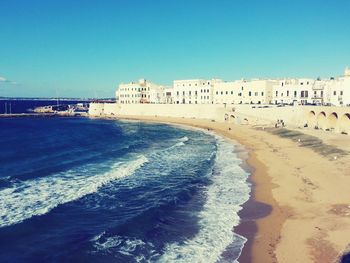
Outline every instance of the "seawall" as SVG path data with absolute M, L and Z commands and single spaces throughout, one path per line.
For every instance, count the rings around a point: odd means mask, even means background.
M 279 120 L 283 120 L 284 124 L 290 127 L 300 127 L 309 126 L 307 127 L 332 131 L 339 133 L 345 133 L 350 134 L 350 107 L 344 107 L 308 106 L 288 106 L 280 107 L 273 105 L 233 105 L 211 104 L 130 104 L 105 103 L 90 103 L 89 115 L 93 117 L 104 116 L 152 116 L 167 117 L 184 118 L 207 119 L 219 122 L 225 122 L 246 125 L 274 125 Z

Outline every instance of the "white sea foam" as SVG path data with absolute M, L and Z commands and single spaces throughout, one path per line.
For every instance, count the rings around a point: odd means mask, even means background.
M 93 253 L 98 252 L 110 254 L 117 254 L 119 253 L 123 255 L 132 257 L 136 262 L 152 262 L 152 258 L 160 256 L 155 250 L 153 243 L 144 241 L 140 239 L 133 237 L 115 235 L 111 236 L 106 236 L 106 232 L 102 232 L 91 239 L 92 243 L 95 250 L 91 252 Z M 139 256 L 134 256 L 134 252 L 137 250 L 147 251 L 148 255 L 150 255 L 146 257 L 142 252 Z
M 234 145 L 220 138 L 217 138 L 218 142 L 218 150 L 214 167 L 213 183 L 207 188 L 207 199 L 202 211 L 199 215 L 200 219 L 199 224 L 200 229 L 197 235 L 192 239 L 188 240 L 183 243 L 176 243 L 168 244 L 163 255 L 158 262 L 217 262 L 226 248 L 233 242 L 240 242 L 245 239 L 239 236 L 240 241 L 236 240 L 238 236 L 232 232 L 233 227 L 239 224 L 239 219 L 238 213 L 242 205 L 249 197 L 250 189 L 246 181 L 248 174 L 239 165 L 242 161 L 233 153 Z
M 190 139 L 186 136 L 184 137 L 183 137 L 179 139 L 177 140 L 181 142 L 186 142 Z
M 14 184 L 13 187 L 0 190 L 0 227 L 7 226 L 18 223 L 33 216 L 42 215 L 46 213 L 61 204 L 76 200 L 84 196 L 95 192 L 104 185 L 112 181 L 132 174 L 149 160 L 142 155 L 134 160 L 126 162 L 119 162 L 114 164 L 111 170 L 102 174 L 95 173 L 91 175 L 77 175 L 76 172 L 69 171 L 51 176 L 26 181 Z M 80 174 L 84 174 L 83 170 Z

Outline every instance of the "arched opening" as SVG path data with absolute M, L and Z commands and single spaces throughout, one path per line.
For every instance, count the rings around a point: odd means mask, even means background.
M 319 113 L 317 117 L 317 122 L 316 124 L 317 128 L 322 129 L 326 129 L 326 125 L 327 119 L 326 121 L 326 116 L 325 111 L 324 113 L 323 111 Z
M 235 122 L 236 117 L 235 116 L 231 114 L 229 120 L 229 121 L 233 123 L 234 122 Z
M 334 112 L 328 116 L 327 121 L 327 129 L 334 130 L 336 127 L 338 119 L 338 116 L 336 112 Z
M 338 132 L 348 134 L 350 134 L 350 113 L 346 113 L 339 118 L 338 123 Z
M 316 123 L 316 115 L 314 111 L 310 111 L 307 116 L 307 126 L 313 128 L 315 127 Z

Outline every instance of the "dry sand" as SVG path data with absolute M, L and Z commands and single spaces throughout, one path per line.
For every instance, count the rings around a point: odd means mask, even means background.
M 251 178 L 254 184 L 252 197 L 241 213 L 245 219 L 236 231 L 248 237 L 250 241 L 246 245 L 240 258 L 240 263 L 251 262 L 267 263 L 274 262 L 339 262 L 339 258 L 350 248 L 350 136 L 344 135 L 330 135 L 325 132 L 292 131 L 284 129 L 273 129 L 214 122 L 207 120 L 175 118 L 135 116 L 119 116 L 119 118 L 183 124 L 213 130 L 219 134 L 235 140 L 246 147 L 249 152 L 248 164 L 255 169 Z M 262 210 L 261 217 L 256 219 L 258 212 Z

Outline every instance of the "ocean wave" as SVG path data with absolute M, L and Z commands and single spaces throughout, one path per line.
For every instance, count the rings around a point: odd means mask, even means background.
M 0 190 L 0 227 L 3 227 L 19 223 L 26 219 L 36 216 L 45 214 L 54 208 L 61 204 L 76 200 L 84 196 L 95 192 L 104 185 L 114 180 L 128 176 L 132 174 L 149 160 L 144 155 L 140 155 L 136 159 L 126 162 L 118 162 L 113 165 L 111 170 L 99 175 L 96 168 L 96 173 L 89 175 L 80 175 L 85 173 L 83 168 L 78 175 L 77 172 L 70 171 L 43 178 L 33 180 L 29 180 L 14 184 L 12 187 Z
M 152 258 L 159 257 L 159 253 L 156 252 L 154 244 L 151 242 L 147 242 L 143 240 L 133 237 L 114 235 L 108 236 L 105 231 L 93 237 L 90 241 L 92 241 L 94 249 L 91 253 L 113 254 L 111 255 L 119 254 L 133 258 L 137 262 L 153 262 Z M 137 256 L 134 255 L 136 250 L 138 251 L 142 251 L 145 253 L 141 253 Z
M 186 136 L 183 137 L 179 139 L 177 140 L 181 142 L 186 142 L 190 139 Z
M 172 146 L 166 149 L 165 150 L 165 151 L 171 149 L 182 146 L 186 145 L 184 144 L 190 139 L 186 136 L 184 137 L 183 137 L 179 139 L 177 139 L 178 142 Z
M 229 245 L 234 242 L 239 242 L 242 248 L 246 239 L 233 233 L 232 229 L 239 224 L 240 219 L 238 213 L 241 209 L 241 205 L 248 200 L 250 191 L 249 185 L 246 182 L 248 175 L 239 165 L 241 161 L 238 157 L 233 154 L 234 149 L 234 145 L 218 137 L 218 150 L 213 170 L 213 182 L 208 188 L 206 192 L 206 202 L 202 210 L 199 215 L 200 219 L 199 224 L 200 229 L 197 235 L 193 238 L 181 243 L 176 242 L 167 245 L 163 254 L 158 262 L 215 262 L 220 260 L 222 254 Z

